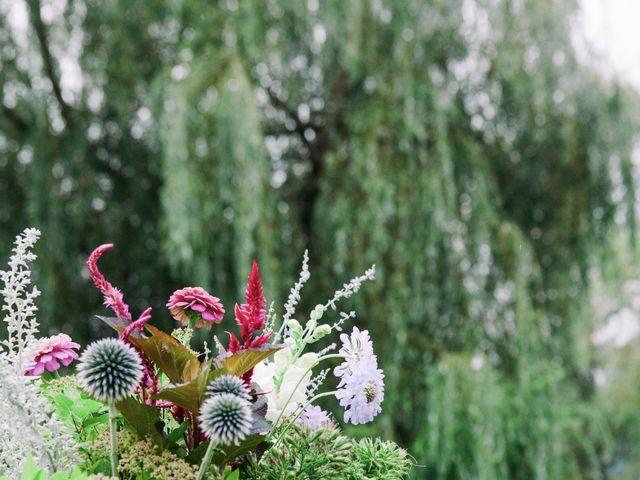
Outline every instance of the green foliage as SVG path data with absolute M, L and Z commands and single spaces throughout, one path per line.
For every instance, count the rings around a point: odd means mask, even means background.
M 359 479 L 402 480 L 408 477 L 414 466 L 414 462 L 410 457 L 406 450 L 399 448 L 395 443 L 378 439 L 364 438 L 357 442 L 353 442 L 353 454 L 362 471 L 362 476 L 355 477 L 353 480 Z
M 87 480 L 90 478 L 78 468 L 76 468 L 70 472 L 57 472 L 50 475 L 43 469 L 39 468 L 33 460 L 33 458 L 29 456 L 25 462 L 20 480 Z M 8 476 L 0 476 L 0 480 L 11 480 Z
M 303 478 L 310 480 L 335 480 L 349 478 L 353 472 L 358 472 L 357 467 L 353 464 L 351 452 L 352 446 L 351 440 L 343 435 L 336 429 L 320 429 L 314 433 L 296 426 L 288 430 L 281 443 L 281 447 L 269 450 L 262 457 L 259 462 L 251 456 L 245 473 L 247 479 L 260 480 L 294 479 Z
M 354 441 L 342 435 L 337 428 L 322 428 L 314 432 L 294 425 L 286 433 L 279 447 L 269 450 L 258 460 L 251 455 L 241 477 L 250 480 L 300 479 L 313 480 L 332 479 L 353 480 L 402 480 L 407 478 L 414 463 L 405 451 L 392 442 L 366 438 L 359 441 Z
M 55 411 L 58 416 L 71 430 L 75 432 L 77 441 L 82 445 L 85 441 L 89 441 L 108 428 L 108 408 L 102 403 L 92 399 L 82 390 L 74 374 L 43 382 L 42 387 L 44 393 L 55 407 Z
M 195 479 L 198 467 L 188 462 L 169 450 L 160 448 L 149 439 L 141 440 L 129 432 L 124 431 L 118 433 L 118 471 L 122 478 L 141 480 L 191 480 Z M 87 449 L 83 453 L 85 460 L 81 468 L 88 472 L 98 474 L 109 474 L 109 439 L 107 434 L 105 433 L 87 445 Z M 218 480 L 222 478 L 217 472 L 215 467 L 208 473 L 207 480 Z

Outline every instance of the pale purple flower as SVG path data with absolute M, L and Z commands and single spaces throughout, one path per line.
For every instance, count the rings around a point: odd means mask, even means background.
M 334 423 L 328 413 L 317 406 L 311 405 L 306 408 L 305 410 L 296 421 L 297 424 L 303 427 L 309 428 L 313 433 L 320 428 L 332 427 Z
M 342 346 L 338 353 L 346 357 L 343 363 L 336 367 L 334 371 L 335 375 L 342 378 L 346 375 L 350 374 L 353 366 L 363 359 L 371 357 L 375 357 L 371 340 L 367 330 L 360 331 L 357 327 L 354 327 L 352 333 L 348 335 L 344 333 L 340 335 Z
M 378 368 L 376 356 L 372 355 L 351 364 L 348 373 L 343 375 L 335 395 L 341 406 L 345 409 L 344 420 L 355 425 L 371 422 L 381 411 L 381 404 L 384 398 L 384 375 L 382 370 Z
M 78 354 L 73 350 L 80 348 L 80 345 L 74 342 L 68 335 L 62 333 L 51 337 L 41 340 L 34 350 L 33 356 L 30 360 L 29 366 L 25 373 L 27 376 L 38 376 L 44 373 L 45 370 L 52 372 L 56 371 L 62 366 L 68 366 L 73 360 L 78 358 Z
M 213 323 L 221 323 L 225 312 L 222 304 L 218 298 L 211 295 L 200 287 L 187 287 L 176 291 L 170 297 L 167 306 L 173 317 L 183 325 L 198 328 L 202 327 L 203 321 L 207 329 L 210 329 Z

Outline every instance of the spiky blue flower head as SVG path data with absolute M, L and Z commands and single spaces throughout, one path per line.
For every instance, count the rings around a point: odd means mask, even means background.
M 78 378 L 85 391 L 98 400 L 107 403 L 121 400 L 133 394 L 142 379 L 143 371 L 141 359 L 134 349 L 122 341 L 112 338 L 105 338 L 92 343 L 87 347 L 81 356 L 77 367 L 78 371 Z
M 205 434 L 214 442 L 225 445 L 238 444 L 247 437 L 250 431 L 252 422 L 252 414 L 249 401 L 230 393 L 222 393 L 211 397 L 204 402 L 200 411 L 200 425 Z
M 207 395 L 212 396 L 226 393 L 233 394 L 248 401 L 251 401 L 250 389 L 242 379 L 238 377 L 230 375 L 223 375 L 214 379 L 207 388 Z

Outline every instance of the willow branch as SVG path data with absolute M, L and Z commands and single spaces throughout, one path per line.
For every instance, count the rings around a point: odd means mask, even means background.
M 6 105 L 2 104 L 2 110 L 5 118 L 9 120 L 17 131 L 24 133 L 29 129 L 29 125 L 27 121 L 18 113 L 16 109 L 7 107 Z
M 37 37 L 44 66 L 45 71 L 47 76 L 51 82 L 54 95 L 58 104 L 59 104 L 62 116 L 66 123 L 69 123 L 71 116 L 71 107 L 64 101 L 57 72 L 58 68 L 55 60 L 49 48 L 49 43 L 47 29 L 42 19 L 41 15 L 40 0 L 28 0 L 31 22 Z

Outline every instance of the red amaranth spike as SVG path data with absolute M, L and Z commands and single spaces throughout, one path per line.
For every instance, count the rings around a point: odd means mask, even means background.
M 114 244 L 111 243 L 98 246 L 91 254 L 86 263 L 90 275 L 95 285 L 104 297 L 104 303 L 115 312 L 117 316 L 129 320 L 129 325 L 120 333 L 119 338 L 122 339 L 136 350 L 142 359 L 143 367 L 143 378 L 141 384 L 141 394 L 146 404 L 154 406 L 156 402 L 151 396 L 159 392 L 159 381 L 158 376 L 151 362 L 144 352 L 130 342 L 127 338 L 133 330 L 137 329 L 142 330 L 146 322 L 151 318 L 150 315 L 151 308 L 147 308 L 135 322 L 132 322 L 132 316 L 127 305 L 124 301 L 122 292 L 111 284 L 98 269 L 97 263 L 103 253 L 112 248 Z

